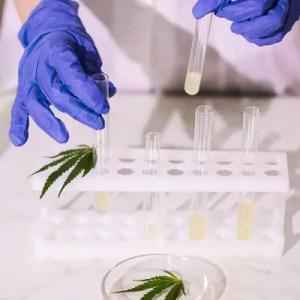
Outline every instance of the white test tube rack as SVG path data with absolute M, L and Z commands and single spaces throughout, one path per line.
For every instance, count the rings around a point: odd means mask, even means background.
M 251 172 L 245 172 L 245 164 L 243 160 L 244 151 L 209 151 L 209 158 L 205 163 L 205 172 L 199 176 L 199 161 L 195 165 L 195 150 L 160 149 L 159 163 L 155 164 L 156 172 L 145 172 L 145 168 L 151 166 L 151 162 L 145 160 L 145 149 L 129 148 L 127 149 L 110 149 L 110 159 L 106 162 L 107 172 L 100 174 L 94 171 L 84 178 L 77 179 L 66 188 L 66 195 L 85 191 L 87 195 L 97 192 L 109 192 L 111 204 L 107 211 L 100 214 L 93 208 L 93 200 L 86 199 L 73 210 L 66 205 L 67 200 L 57 199 L 56 194 L 49 194 L 45 198 L 38 224 L 36 247 L 37 254 L 44 258 L 61 259 L 75 259 L 103 257 L 128 257 L 148 253 L 168 253 L 178 255 L 194 255 L 281 256 L 284 249 L 284 231 L 285 197 L 289 190 L 289 179 L 286 153 L 278 152 L 255 152 L 255 160 L 251 165 Z M 256 194 L 251 215 L 246 216 L 252 225 L 252 232 L 244 238 L 240 237 L 243 214 L 247 213 L 247 205 L 245 212 L 239 206 L 241 195 Z M 196 221 L 196 226 L 204 226 L 199 229 L 201 233 L 198 238 L 190 234 L 194 212 L 189 204 L 195 195 L 204 195 L 205 202 L 201 209 L 201 222 Z M 41 192 L 46 177 L 42 174 L 33 178 L 33 189 Z M 150 197 L 155 198 L 156 204 L 150 213 L 146 208 Z M 149 229 L 149 224 L 155 225 L 155 229 L 150 235 L 145 233 L 145 228 Z M 62 184 L 63 179 L 55 184 L 52 189 L 56 192 Z

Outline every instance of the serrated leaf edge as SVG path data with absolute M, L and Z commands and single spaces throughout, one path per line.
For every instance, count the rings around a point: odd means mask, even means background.
M 60 177 L 70 169 L 76 162 L 81 156 L 72 156 L 71 158 L 67 159 L 66 160 L 58 169 L 50 174 L 47 178 L 42 190 L 42 192 L 40 196 L 40 200 L 42 198 L 49 189 L 57 180 Z M 85 150 L 82 154 L 83 155 L 85 154 Z
M 93 160 L 92 154 L 91 151 L 89 151 L 82 156 L 81 156 L 75 164 L 74 168 L 73 168 L 64 182 L 59 192 L 58 196 L 59 198 L 62 192 L 68 184 L 69 184 L 83 172 L 87 171 L 86 170 L 85 165 L 88 161 L 87 160 L 91 155 L 91 160 Z M 83 167 L 82 165 L 83 163 Z
M 122 291 L 118 291 L 113 293 L 129 293 L 140 292 L 149 290 L 140 300 L 151 300 L 164 293 L 168 293 L 166 296 L 165 300 L 175 300 L 179 299 L 182 295 L 186 295 L 183 280 L 170 271 L 164 270 L 161 271 L 168 275 L 162 276 L 157 276 L 146 279 L 133 280 L 137 282 L 142 282 L 142 283 L 132 288 Z

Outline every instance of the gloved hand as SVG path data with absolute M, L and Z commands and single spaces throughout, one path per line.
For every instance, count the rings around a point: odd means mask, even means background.
M 198 20 L 210 12 L 214 12 L 219 17 L 233 21 L 231 29 L 234 33 L 242 35 L 246 40 L 259 46 L 271 45 L 280 42 L 291 29 L 295 23 L 299 20 L 300 14 L 300 0 L 237 0 L 233 1 L 227 0 L 199 0 L 193 8 L 193 14 Z
M 26 49 L 19 65 L 19 84 L 16 98 L 12 108 L 11 117 L 10 139 L 15 146 L 22 146 L 28 140 L 29 116 L 31 116 L 35 123 L 51 137 L 60 143 L 68 142 L 69 134 L 63 122 L 56 117 L 50 109 L 51 104 L 60 111 L 66 113 L 80 122 L 98 131 L 104 127 L 104 121 L 101 115 L 109 112 L 109 103 L 103 94 L 90 77 L 93 73 L 99 73 L 102 65 L 101 59 L 90 36 L 86 32 L 77 14 L 78 6 L 75 1 L 65 0 L 42 0 L 19 32 L 19 39 Z M 109 90 L 110 96 L 114 95 L 116 91 L 115 87 L 110 83 Z

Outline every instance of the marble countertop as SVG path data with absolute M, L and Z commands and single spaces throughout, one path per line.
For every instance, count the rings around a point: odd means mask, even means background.
M 262 115 L 259 145 L 262 150 L 282 150 L 288 152 L 291 184 L 291 194 L 287 202 L 285 225 L 286 247 L 285 255 L 281 259 L 265 258 L 206 257 L 219 265 L 225 272 L 227 279 L 227 286 L 221 300 L 263 300 L 267 299 L 296 300 L 300 299 L 300 194 L 299 190 L 300 184 L 300 140 L 298 130 L 300 126 L 300 100 L 295 98 L 253 99 L 227 99 L 168 97 L 159 97 L 148 95 L 120 95 L 111 101 L 111 122 L 112 144 L 118 146 L 143 146 L 143 137 L 146 132 L 155 130 L 162 133 L 165 146 L 188 148 L 192 146 L 194 111 L 197 106 L 205 103 L 214 106 L 216 113 L 213 141 L 213 148 L 238 149 L 241 133 L 242 109 L 250 104 L 260 107 Z M 41 201 L 31 189 L 31 183 L 25 178 L 32 172 L 37 152 L 54 144 L 32 124 L 30 140 L 23 148 L 10 148 L 6 142 L 0 146 L 0 299 L 40 300 L 65 299 L 79 300 L 86 299 L 101 299 L 100 284 L 103 276 L 117 261 L 103 259 L 88 261 L 66 262 L 38 261 L 33 252 L 33 243 L 34 221 L 39 211 Z M 71 144 L 84 138 L 85 128 L 67 119 L 67 125 L 71 133 Z M 8 127 L 2 115 L 1 130 Z

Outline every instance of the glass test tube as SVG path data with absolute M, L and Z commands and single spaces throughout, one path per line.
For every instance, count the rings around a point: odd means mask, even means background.
M 253 230 L 254 208 L 254 193 L 246 192 L 247 193 L 242 193 L 240 197 L 240 201 L 238 207 L 238 227 L 237 238 L 240 240 L 248 240 L 252 238 L 253 234 Z
M 207 164 L 209 160 L 209 156 L 211 145 L 211 135 L 212 127 L 213 109 L 208 106 L 199 106 L 196 110 L 195 120 L 194 143 L 194 145 L 195 175 L 205 175 L 207 168 Z
M 105 128 L 101 130 L 96 132 L 96 143 L 97 153 L 98 159 L 96 169 L 98 174 L 102 174 L 106 172 L 105 167 L 105 165 L 109 158 L 109 142 L 110 144 L 109 135 L 109 114 L 105 114 L 107 115 L 103 115 L 103 116 L 105 123 Z M 92 76 L 93 79 L 96 84 L 102 92 L 107 100 L 108 98 L 109 100 L 109 94 L 108 90 L 109 86 L 109 77 L 105 74 L 101 73 L 97 73 Z
M 213 14 L 211 13 L 198 20 L 197 19 L 193 40 L 190 55 L 188 67 L 186 77 L 185 86 L 184 88 L 187 94 L 192 95 L 196 95 L 199 91 L 201 82 L 207 47 L 211 24 Z
M 243 116 L 243 125 L 242 148 L 242 161 L 244 165 L 253 165 L 255 159 L 255 155 L 257 150 L 258 126 L 258 125 L 260 114 L 260 110 L 256 107 L 248 107 L 244 109 Z
M 259 119 L 260 115 L 260 110 L 256 107 L 248 107 L 244 109 L 243 118 L 243 125 L 242 148 L 242 157 L 243 169 L 242 173 L 246 176 L 251 176 L 256 174 L 253 167 L 255 161 L 255 157 L 257 150 L 258 126 Z M 252 192 L 245 192 L 240 195 L 240 199 L 238 207 L 238 225 L 237 238 L 241 240 L 249 240 L 253 235 L 254 204 L 254 200 L 255 194 Z
M 151 132 L 145 135 L 145 146 L 146 150 L 145 155 L 145 164 L 146 168 L 144 169 L 144 173 L 148 175 L 156 175 L 158 170 L 158 165 L 160 157 L 160 151 L 161 137 L 160 133 L 156 132 Z
M 145 149 L 146 147 L 145 156 L 145 165 L 144 174 L 152 176 L 157 175 L 160 156 L 160 152 L 161 136 L 158 132 L 151 132 L 147 134 L 145 138 L 146 142 Z M 145 217 L 146 222 L 145 226 L 143 230 L 143 238 L 147 240 L 151 240 L 155 238 L 158 234 L 158 226 L 155 214 L 156 213 L 160 203 L 159 202 L 160 192 L 150 192 L 148 198 L 144 200 L 143 209 L 146 214 L 146 219 Z
M 194 143 L 194 161 L 195 167 L 194 174 L 202 176 L 206 174 L 208 165 L 210 148 L 211 148 L 211 135 L 213 112 L 212 108 L 208 106 L 199 106 L 196 110 L 195 120 Z M 197 240 L 204 239 L 205 235 L 205 207 L 207 200 L 207 192 L 203 193 L 194 193 L 191 202 L 190 206 L 191 214 L 189 234 L 190 239 Z
M 207 193 L 194 193 L 191 202 L 191 216 L 190 220 L 189 237 L 192 240 L 201 240 L 205 238 L 206 227 L 205 224 L 205 208 L 207 200 Z
M 110 145 L 109 136 L 109 114 L 103 116 L 105 123 L 105 128 L 100 131 L 96 131 L 96 135 L 95 139 L 96 145 L 97 159 L 96 170 L 97 174 L 104 174 L 107 172 L 106 168 L 106 164 L 109 158 L 109 149 Z M 94 199 L 94 208 L 97 213 L 102 214 L 106 213 L 108 210 L 110 202 L 110 192 L 95 192 Z M 93 80 L 102 92 L 107 100 L 109 98 L 109 94 L 108 90 L 109 86 L 109 79 L 107 75 L 102 73 L 97 73 L 92 76 Z

